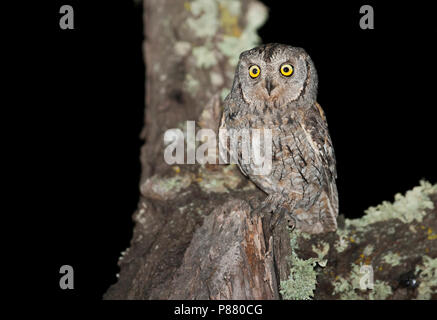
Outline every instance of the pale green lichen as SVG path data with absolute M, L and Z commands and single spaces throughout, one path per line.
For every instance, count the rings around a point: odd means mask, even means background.
M 369 296 L 369 300 L 384 300 L 388 297 L 393 294 L 392 289 L 388 284 L 382 281 L 378 280 L 376 280 L 374 284 L 374 288 L 370 291 Z
M 187 24 L 197 37 L 210 37 L 214 36 L 217 32 L 219 26 L 219 22 L 217 18 L 218 14 L 218 7 L 216 1 L 206 0 L 195 0 L 186 5 L 186 8 L 190 10 L 194 17 L 189 17 L 187 20 Z
M 315 252 L 318 256 L 318 263 L 321 267 L 325 267 L 328 260 L 324 257 L 328 254 L 330 247 L 329 243 L 323 241 L 318 244 L 320 244 L 322 248 L 320 250 L 319 247 L 313 244 L 312 247 L 313 252 Z
M 232 16 L 238 16 L 241 12 L 241 4 L 240 0 L 218 0 L 221 8 L 226 8 Z
M 437 258 L 432 258 L 428 256 L 423 256 L 423 264 L 416 266 L 415 273 L 420 275 L 420 283 L 418 288 L 418 292 L 417 299 L 422 300 L 427 300 L 431 299 L 432 295 L 437 294 Z
M 221 0 L 219 5 L 220 13 L 220 24 L 223 29 L 225 35 L 229 35 L 237 37 L 241 36 L 241 30 L 238 22 L 241 9 L 241 3 L 236 1 L 227 1 L 228 3 L 224 5 L 225 0 Z
M 211 73 L 210 74 L 210 80 L 212 85 L 218 87 L 223 85 L 224 81 L 223 76 L 219 73 L 213 72 Z
M 266 20 L 268 16 L 268 11 L 266 7 L 264 5 L 259 2 L 250 2 L 246 15 L 247 28 L 252 30 L 255 31 L 263 25 Z
M 311 239 L 311 234 L 298 230 L 297 231 L 300 237 L 302 237 L 302 238 L 307 240 Z
M 161 67 L 159 63 L 155 63 L 153 66 L 153 70 L 155 73 L 159 73 Z
M 348 247 L 350 243 L 359 243 L 361 239 L 360 238 L 356 231 L 358 230 L 351 230 L 349 227 L 348 219 L 345 219 L 346 223 L 344 227 L 339 227 L 336 232 L 339 238 L 339 239 L 335 245 L 338 252 L 338 250 L 344 251 L 347 247 Z
M 397 230 L 393 227 L 389 227 L 387 230 L 387 234 L 390 235 L 394 234 L 396 231 Z
M 162 200 L 174 199 L 181 190 L 189 187 L 192 181 L 192 176 L 188 174 L 186 175 L 177 175 L 170 177 L 165 178 L 155 175 L 148 179 L 143 183 L 141 187 L 141 191 L 143 195 L 148 196 Z
M 288 279 L 284 281 L 281 281 L 281 287 L 280 292 L 283 298 L 287 300 L 310 300 L 314 296 L 314 292 L 317 283 L 316 278 L 317 274 L 314 268 L 317 262 L 315 258 L 311 258 L 307 260 L 300 259 L 295 255 L 291 255 L 291 262 L 293 266 L 290 271 L 290 274 Z
M 347 280 L 342 277 L 339 277 L 334 281 L 333 286 L 334 284 L 334 289 L 332 295 L 336 294 L 340 294 L 340 299 L 345 300 L 357 300 L 362 299 L 353 289 L 353 287 L 351 283 Z
M 382 258 L 382 260 L 386 263 L 392 266 L 396 266 L 400 264 L 402 260 L 402 259 L 399 254 L 388 251 Z
M 236 189 L 238 185 L 242 182 L 241 176 L 237 173 L 235 165 L 230 165 L 228 166 L 220 166 L 220 170 L 212 171 L 208 170 L 203 166 L 200 168 L 199 177 L 197 181 L 201 189 L 207 193 L 227 193 L 231 190 Z
M 222 41 L 218 43 L 218 47 L 221 52 L 229 58 L 229 62 L 232 66 L 236 66 L 241 52 L 252 48 L 260 43 L 260 39 L 256 31 L 265 21 L 267 17 L 267 10 L 265 6 L 259 3 L 254 3 L 250 3 L 245 17 L 246 25 L 245 29 L 238 33 L 234 32 L 233 34 L 225 34 Z
M 189 207 L 187 206 L 180 206 L 179 208 L 178 206 L 178 211 L 182 213 Z
M 225 88 L 221 90 L 220 97 L 223 102 L 229 93 L 231 91 L 227 88 Z
M 315 265 L 322 262 L 319 258 L 310 258 L 306 260 L 298 257 L 294 250 L 297 245 L 297 240 L 301 233 L 295 230 L 290 233 L 290 243 L 292 250 L 291 254 L 289 258 L 292 266 L 290 270 L 289 278 L 280 282 L 280 292 L 283 298 L 289 300 L 310 300 L 314 295 L 314 290 L 316 289 L 317 279 L 317 273 L 314 269 Z M 326 248 L 325 244 L 322 250 L 319 251 L 323 257 L 325 252 L 329 251 L 329 244 Z
M 391 219 L 398 219 L 403 222 L 407 223 L 414 220 L 418 221 L 422 221 L 427 209 L 433 209 L 434 205 L 429 195 L 437 192 L 437 184 L 433 185 L 426 181 L 420 181 L 420 185 L 405 193 L 405 195 L 397 194 L 393 203 L 386 201 L 375 207 L 371 207 L 364 212 L 366 213 L 362 218 L 356 219 L 345 219 L 345 226 L 337 230 L 338 239 L 334 245 L 335 249 L 340 253 L 347 249 L 350 244 L 356 243 L 360 243 L 361 239 L 361 232 L 365 232 L 368 225 L 374 223 Z M 397 230 L 392 226 L 387 229 L 387 234 L 393 234 Z
M 168 178 L 165 179 L 161 178 L 154 182 L 152 188 L 152 189 L 155 193 L 160 194 L 164 197 L 170 193 L 177 193 L 181 190 L 188 187 L 191 183 L 191 179 L 190 176 L 186 175 L 178 175 Z
M 212 71 L 217 65 L 224 58 L 227 63 L 226 67 L 222 69 L 223 75 L 215 74 L 211 76 L 211 84 L 219 90 L 221 99 L 224 100 L 229 91 L 227 88 L 221 88 L 227 81 L 233 77 L 233 69 L 237 63 L 241 52 L 254 47 L 261 42 L 256 31 L 265 21 L 267 17 L 267 9 L 263 4 L 256 2 L 250 2 L 245 12 L 242 12 L 242 3 L 238 0 L 193 0 L 184 3 L 185 10 L 189 11 L 190 15 L 186 22 L 189 32 L 193 33 L 195 37 L 203 39 L 193 48 L 187 43 L 178 41 L 175 45 L 175 53 L 180 56 L 186 56 L 190 51 L 192 54 L 191 60 L 196 68 L 210 69 Z M 183 84 L 189 94 L 196 97 L 200 84 L 191 74 L 187 74 Z
M 374 281 L 373 285 L 373 289 L 368 289 L 362 290 L 360 282 L 364 274 L 361 271 L 361 266 L 363 265 L 352 264 L 352 268 L 350 274 L 346 278 L 339 276 L 335 279 L 333 283 L 334 289 L 331 295 L 339 294 L 341 300 L 359 300 L 363 299 L 376 300 L 381 300 L 385 299 L 392 294 L 392 290 L 390 286 L 386 283 L 382 281 L 378 280 Z
M 216 1 L 208 0 L 195 0 L 191 2 L 187 2 L 185 6 L 188 11 L 189 9 L 194 16 L 187 19 L 187 24 L 197 37 L 213 37 L 217 32 L 220 26 L 224 27 L 226 32 L 226 27 L 238 24 L 238 17 L 241 13 L 241 3 L 237 0 L 220 0 Z
M 359 219 L 346 219 L 346 227 L 354 226 L 359 229 L 364 228 L 370 224 L 391 219 L 398 219 L 404 223 L 408 223 L 415 220 L 421 222 L 426 213 L 426 209 L 433 209 L 434 205 L 430 197 L 430 195 L 437 192 L 437 184 L 432 185 L 431 183 L 422 180 L 419 186 L 415 187 L 411 190 L 407 191 L 405 195 L 399 193 L 395 195 L 395 201 L 392 203 L 385 201 L 381 204 L 375 207 L 371 207 L 365 211 L 366 215 Z
M 345 235 L 341 236 L 340 234 L 339 237 L 339 238 L 334 244 L 335 249 L 340 253 L 344 251 L 348 246 L 348 241 Z
M 196 65 L 197 67 L 202 68 L 208 68 L 215 65 L 217 61 L 215 54 L 213 50 L 208 48 L 205 46 L 201 46 L 199 47 L 194 47 L 192 51 L 193 56 L 195 57 Z
M 373 253 L 374 247 L 374 246 L 370 244 L 368 245 L 364 248 L 363 253 L 365 256 L 369 256 Z
M 376 207 L 369 208 L 363 218 L 354 220 L 346 219 L 344 228 L 337 229 L 338 240 L 333 244 L 337 252 L 344 252 L 351 244 L 360 242 L 361 233 L 366 231 L 366 227 L 370 224 L 391 219 L 398 219 L 405 223 L 413 221 L 422 221 L 425 211 L 434 207 L 429 195 L 437 192 L 437 185 L 432 185 L 425 181 L 421 181 L 419 186 L 407 191 L 405 195 L 397 194 L 393 203 L 386 202 Z M 312 267 L 317 263 L 314 259 L 323 259 L 326 248 L 313 246 L 313 251 L 318 254 L 318 258 L 301 261 L 296 255 L 294 250 L 297 244 L 297 230 L 294 230 L 295 236 L 291 238 L 292 252 L 290 257 L 294 264 L 290 277 L 287 281 L 281 281 L 281 293 L 286 299 L 310 298 L 314 295 L 311 290 L 315 289 L 317 275 Z M 373 288 L 361 289 L 360 282 L 365 274 L 360 272 L 361 266 L 371 267 L 366 261 L 361 264 L 352 264 L 350 273 L 345 276 L 337 276 L 333 282 L 334 289 L 332 295 L 338 294 L 341 299 L 375 299 L 379 300 L 386 299 L 393 294 L 391 286 L 386 282 L 379 280 L 373 281 Z M 422 270 L 423 278 L 418 297 L 420 299 L 429 299 L 437 290 L 436 276 L 437 260 L 426 257 L 422 266 L 418 267 L 416 271 Z M 394 266 L 399 265 L 402 261 L 402 257 L 395 253 L 389 252 L 382 258 L 384 262 Z M 361 262 L 365 257 L 370 257 L 376 248 L 369 244 L 363 250 Z M 298 278 L 293 271 L 299 266 L 304 275 Z M 386 232 L 394 232 L 396 228 L 391 228 Z M 432 230 L 428 229 L 428 234 L 432 234 Z M 297 281 L 304 282 L 300 285 Z
M 336 277 L 333 283 L 334 287 L 332 294 L 340 294 L 340 299 L 345 300 L 352 300 L 363 299 L 356 291 L 355 289 L 360 289 L 360 280 L 362 276 L 360 272 L 360 266 L 356 265 L 357 264 L 352 264 L 352 269 L 349 275 L 345 278 L 341 276 Z
M 184 56 L 188 54 L 191 48 L 191 44 L 189 42 L 183 41 L 179 41 L 175 43 L 174 48 L 175 53 L 180 56 Z
M 187 73 L 185 79 L 184 85 L 187 91 L 194 95 L 197 91 L 199 89 L 200 85 L 199 81 L 192 76 L 191 74 Z
M 195 63 L 204 67 L 209 67 L 215 64 L 217 60 L 214 50 L 212 38 L 218 33 L 220 28 L 223 33 L 223 39 L 217 44 L 217 48 L 228 58 L 231 65 L 235 67 L 240 53 L 257 45 L 260 41 L 256 31 L 265 21 L 267 17 L 267 10 L 264 5 L 257 3 L 250 3 L 245 16 L 246 25 L 243 31 L 240 28 L 239 21 L 242 12 L 240 0 L 219 0 L 215 1 L 207 0 L 194 0 L 185 6 L 194 16 L 187 18 L 187 25 L 192 30 L 196 37 L 205 38 L 205 46 L 197 53 L 196 58 L 202 60 Z M 200 56 L 205 53 L 206 58 Z
M 253 48 L 260 43 L 260 39 L 256 32 L 260 26 L 264 23 L 267 17 L 267 10 L 265 6 L 259 3 L 253 2 L 249 4 L 249 6 L 246 15 L 246 26 L 245 28 L 238 37 L 230 35 L 225 35 L 222 41 L 218 45 L 221 52 L 229 58 L 229 63 L 235 67 L 238 62 L 240 52 Z

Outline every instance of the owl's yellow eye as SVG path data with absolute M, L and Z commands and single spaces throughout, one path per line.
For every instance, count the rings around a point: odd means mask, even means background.
M 259 76 L 260 75 L 260 71 L 261 71 L 259 67 L 256 65 L 252 65 L 249 69 L 249 74 L 251 78 L 255 78 Z
M 290 64 L 283 64 L 280 68 L 280 70 L 281 74 L 288 77 L 292 75 L 294 71 L 294 69 L 292 65 Z

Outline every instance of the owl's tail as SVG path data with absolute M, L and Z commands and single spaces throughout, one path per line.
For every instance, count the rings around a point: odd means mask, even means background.
M 337 227 L 338 205 L 337 197 L 332 197 L 332 195 L 336 195 L 336 192 L 330 195 L 326 191 L 322 191 L 318 198 L 310 208 L 301 208 L 298 203 L 295 208 L 291 210 L 291 215 L 295 221 L 295 227 L 298 229 L 308 233 L 315 234 L 336 231 Z

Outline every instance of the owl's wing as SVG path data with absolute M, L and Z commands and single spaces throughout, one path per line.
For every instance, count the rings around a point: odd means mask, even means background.
M 323 164 L 324 168 L 327 172 L 329 178 L 333 180 L 337 178 L 336 165 L 336 161 L 332 142 L 329 134 L 327 122 L 323 111 L 320 105 L 316 102 L 308 111 L 305 117 L 305 120 L 303 124 L 305 131 L 308 132 L 311 138 L 310 143 Z
M 336 162 L 333 145 L 329 134 L 327 122 L 323 111 L 321 107 L 317 102 L 306 112 L 302 125 L 308 136 L 308 139 L 315 153 L 319 160 L 324 171 L 329 190 L 329 194 L 335 215 L 338 215 L 338 195 L 335 180 L 337 177 L 336 166 Z
M 219 153 L 220 161 L 224 163 L 226 163 L 228 158 L 229 150 L 229 146 L 226 135 L 227 129 L 225 118 L 226 119 L 225 109 L 222 114 L 221 120 L 219 128 L 219 145 L 220 143 Z

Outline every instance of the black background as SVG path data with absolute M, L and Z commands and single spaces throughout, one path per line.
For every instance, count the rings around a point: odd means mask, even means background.
M 28 249 L 28 255 L 35 254 L 43 275 L 40 279 L 49 296 L 64 299 L 100 299 L 110 284 L 116 281 L 117 261 L 121 251 L 128 247 L 133 225 L 131 216 L 136 208 L 139 195 L 138 187 L 140 171 L 139 150 L 142 143 L 139 138 L 143 120 L 144 90 L 144 66 L 142 58 L 142 9 L 131 1 L 57 1 L 45 11 L 45 28 L 29 29 L 28 34 L 34 41 L 29 51 L 37 70 L 29 82 L 35 94 L 29 115 L 35 122 L 27 146 L 29 159 L 26 169 L 36 175 L 30 187 L 26 188 L 23 202 L 32 194 L 32 206 L 26 206 L 35 234 L 35 248 Z M 316 3 L 312 1 L 269 1 L 269 19 L 259 33 L 264 42 L 281 42 L 305 48 L 315 63 L 319 76 L 319 101 L 326 113 L 337 157 L 340 212 L 349 218 L 360 217 L 366 208 L 386 200 L 392 200 L 395 193 L 405 191 L 417 185 L 422 177 L 437 183 L 435 143 L 436 133 L 435 76 L 437 72 L 436 52 L 434 44 L 437 33 L 431 9 L 416 2 L 404 6 L 396 2 L 382 4 L 365 1 L 348 1 L 344 3 Z M 75 30 L 59 30 L 59 7 L 64 4 L 71 4 L 75 11 Z M 65 264 L 73 265 L 75 272 L 75 290 L 59 290 L 59 267 Z M 359 29 L 359 7 L 371 3 L 375 11 L 375 30 Z

